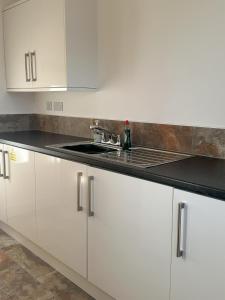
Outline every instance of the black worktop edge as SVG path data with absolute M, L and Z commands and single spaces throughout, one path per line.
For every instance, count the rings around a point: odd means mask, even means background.
M 185 191 L 190 192 L 224 201 L 225 201 L 225 190 L 216 189 L 214 188 L 185 181 L 179 180 L 165 176 L 161 175 L 154 174 L 154 166 L 152 169 L 152 173 L 150 169 L 146 172 L 145 169 L 135 167 L 108 161 L 102 158 L 95 157 L 91 157 L 87 155 L 83 154 L 71 154 L 63 152 L 58 151 L 44 146 L 37 146 L 31 145 L 15 142 L 5 139 L 0 138 L 0 143 L 13 146 L 32 151 L 39 153 L 44 154 L 79 163 L 82 163 L 91 167 L 97 167 L 97 168 L 133 177 L 161 184 Z

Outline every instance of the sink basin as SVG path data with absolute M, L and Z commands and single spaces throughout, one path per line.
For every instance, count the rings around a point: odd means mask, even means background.
M 118 149 L 111 147 L 100 145 L 97 144 L 92 142 L 86 142 L 82 143 L 76 143 L 70 144 L 56 145 L 48 146 L 55 149 L 59 149 L 64 150 L 67 152 L 78 152 L 88 154 L 100 154 L 107 153 L 111 152 L 118 151 Z
M 47 147 L 57 150 L 63 151 L 67 153 L 74 153 L 78 152 L 90 155 L 96 155 L 97 157 L 116 162 L 130 165 L 142 168 L 147 168 L 160 165 L 177 161 L 185 159 L 190 157 L 190 155 L 178 153 L 159 150 L 146 148 L 142 147 L 134 147 L 129 151 L 123 151 L 122 148 L 99 144 L 89 141 L 85 142 L 78 142 L 64 144 L 52 145 Z
M 88 154 L 95 154 L 106 153 L 110 152 L 117 151 L 117 149 L 115 149 L 98 145 L 91 143 L 89 144 L 82 144 L 67 146 L 63 146 L 62 149 L 64 149 L 72 151 L 80 152 Z

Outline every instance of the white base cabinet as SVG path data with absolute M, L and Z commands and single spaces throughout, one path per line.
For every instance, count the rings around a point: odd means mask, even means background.
M 37 241 L 36 236 L 36 227 L 35 204 L 35 179 L 34 156 L 34 152 L 19 148 L 11 146 L 4 145 L 3 149 L 5 161 L 5 180 L 4 180 L 6 200 L 7 220 L 9 225 L 26 237 L 35 242 Z
M 5 181 L 4 176 L 3 155 L 4 147 L 1 143 L 0 145 L 0 221 L 7 223 L 7 219 L 6 200 Z
M 171 246 L 172 214 L 172 188 L 167 187 L 122 175 L 93 168 L 45 155 L 35 153 L 36 179 L 36 209 L 38 233 L 38 244 L 47 251 L 77 272 L 88 279 L 92 283 L 113 297 L 119 300 L 144 299 L 164 300 L 169 299 Z M 80 205 L 82 209 L 78 209 Z
M 64 264 L 85 278 L 92 284 L 117 300 L 221 300 L 225 299 L 224 275 L 225 271 L 225 202 L 174 189 L 166 186 L 69 161 L 15 147 L 0 144 L 0 221 L 6 223 L 18 232 L 35 243 Z
M 171 300 L 213 300 L 211 299 L 221 300 L 225 300 L 225 286 L 224 282 L 225 270 L 225 202 L 191 193 L 175 190 L 174 199 L 174 218 L 172 268 L 172 273 Z M 181 247 L 184 251 L 183 257 L 176 257 L 177 248 L 178 216 L 178 207 L 179 203 L 185 203 L 185 208 L 182 214 L 181 231 Z
M 38 236 L 38 245 L 44 249 L 65 264 L 83 276 L 87 278 L 87 213 L 85 181 L 86 170 L 86 166 L 46 155 L 35 153 L 36 181 L 36 209 Z
M 113 297 L 118 300 L 169 300 L 170 280 L 171 248 L 172 216 L 172 188 L 123 175 L 94 168 L 88 168 L 89 188 L 89 203 L 90 216 L 88 219 L 88 280 L 101 289 Z

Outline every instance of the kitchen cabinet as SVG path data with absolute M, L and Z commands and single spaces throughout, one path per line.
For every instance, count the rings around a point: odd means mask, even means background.
M 225 233 L 225 202 L 196 194 L 174 189 L 170 187 L 69 161 L 8 145 L 0 144 L 0 221 L 5 223 L 72 269 L 79 273 L 90 282 L 117 300 L 181 300 L 212 300 L 225 300 L 224 276 L 225 272 Z
M 32 44 L 32 26 L 27 24 L 32 24 L 32 18 L 34 13 L 32 9 L 32 1 L 27 1 L 22 4 L 15 7 L 4 12 L 4 41 L 5 55 L 6 75 L 7 89 L 11 90 L 12 89 L 28 89 L 32 88 L 31 73 L 29 61 L 30 58 L 29 55 L 30 44 Z
M 117 300 L 144 300 L 148 299 L 161 300 L 198 300 L 225 299 L 225 289 L 223 281 L 225 270 L 225 239 L 224 235 L 225 221 L 225 202 L 188 192 L 177 190 L 170 187 L 69 161 L 44 154 L 37 153 L 13 146 L 0 144 L 0 221 L 4 222 L 79 274 Z
M 4 152 L 3 154 L 4 148 L 4 147 L 1 143 L 0 146 L 0 221 L 7 223 L 6 205 L 6 201 L 5 184 L 4 173 L 3 158 Z
M 118 300 L 144 300 L 148 299 L 161 300 L 169 299 L 170 281 L 171 249 L 172 215 L 172 199 L 173 189 L 162 185 L 115 173 L 93 168 L 88 168 L 89 204 L 88 233 L 88 280 L 101 289 L 113 297 Z
M 7 91 L 57 91 L 77 88 L 90 89 L 97 87 L 96 79 L 97 57 L 97 4 L 96 0 L 25 0 L 19 1 L 5 9 L 3 14 L 4 26 L 4 39 Z
M 19 148 L 11 146 L 4 145 L 4 150 L 5 180 L 6 207 L 8 220 L 8 224 L 17 231 L 32 241 L 36 242 L 36 231 L 35 208 L 35 180 L 34 157 L 34 152 Z
M 62 262 L 83 276 L 87 278 L 87 221 L 86 188 L 85 179 L 86 181 L 86 166 L 77 163 L 64 160 L 50 156 L 36 153 L 35 155 L 36 177 L 36 209 L 38 236 L 38 245 Z
M 201 299 L 208 300 L 214 299 L 219 300 L 225 300 L 225 295 L 224 275 L 225 273 L 225 236 L 224 232 L 225 224 L 225 202 L 195 194 L 177 190 L 175 190 L 174 197 L 174 218 L 172 268 L 172 273 L 171 300 L 197 300 Z

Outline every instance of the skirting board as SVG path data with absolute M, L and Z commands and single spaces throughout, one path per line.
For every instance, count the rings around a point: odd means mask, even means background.
M 5 224 L 1 222 L 0 223 L 0 228 L 20 243 L 25 247 L 27 248 L 44 261 L 71 281 L 78 286 L 87 293 L 97 300 L 116 300 L 111 297 L 100 290 L 89 282 L 84 278 L 78 274 L 56 259 L 48 253 L 26 238 L 12 228 Z

